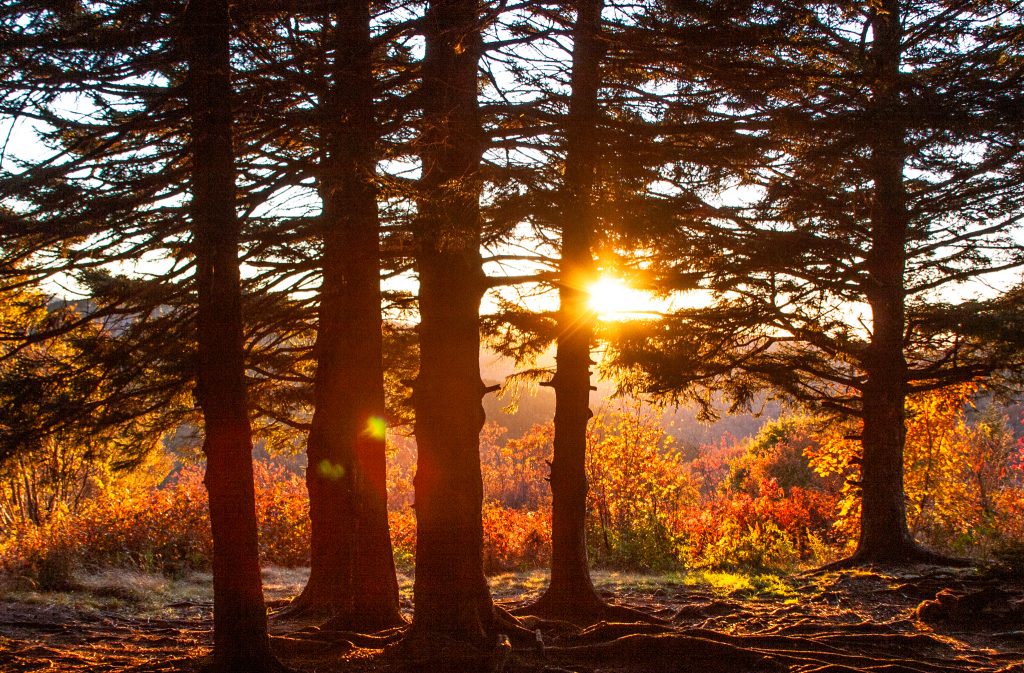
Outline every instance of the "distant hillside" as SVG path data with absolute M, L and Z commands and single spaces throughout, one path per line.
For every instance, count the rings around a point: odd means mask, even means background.
M 756 413 L 742 413 L 729 416 L 727 404 L 718 405 L 719 421 L 709 424 L 698 421 L 696 407 L 668 408 L 664 414 L 664 426 L 683 448 L 718 443 L 722 437 L 729 436 L 739 439 L 755 435 L 764 423 L 779 417 L 785 411 L 779 403 L 772 401 L 763 401 L 754 405 Z M 488 421 L 496 422 L 507 428 L 509 437 L 518 437 L 533 425 L 550 421 L 554 413 L 554 393 L 552 389 L 533 384 L 520 391 L 512 415 L 504 411 L 511 401 L 510 396 L 487 395 L 483 401 Z M 1016 439 L 1024 438 L 1024 404 L 1020 401 L 1008 404 L 996 401 L 991 395 L 981 394 L 976 401 L 977 409 L 967 415 L 970 420 L 978 418 L 986 407 L 996 405 L 1001 406 Z M 514 363 L 491 352 L 481 356 L 482 377 L 487 384 L 500 383 L 516 371 Z M 617 402 L 612 396 L 614 386 L 609 381 L 600 381 L 591 396 L 591 408 L 597 413 L 603 405 L 613 405 Z M 548 360 L 545 365 L 553 364 Z
M 696 407 L 666 408 L 664 415 L 664 426 L 682 447 L 689 447 L 717 443 L 724 435 L 739 438 L 753 436 L 765 422 L 777 418 L 781 412 L 780 405 L 768 401 L 758 415 L 747 413 L 728 416 L 726 404 L 719 407 L 720 420 L 710 424 L 698 422 Z M 509 437 L 519 437 L 533 425 L 550 421 L 554 413 L 554 390 L 534 384 L 524 385 L 514 401 L 514 413 L 504 411 L 513 401 L 510 396 L 487 395 L 483 401 L 488 421 L 496 422 L 507 428 Z M 489 352 L 481 358 L 482 377 L 487 384 L 500 383 L 516 371 L 514 363 Z M 591 407 L 597 414 L 604 405 L 615 405 L 620 402 L 612 397 L 614 387 L 610 381 L 600 381 L 591 396 Z

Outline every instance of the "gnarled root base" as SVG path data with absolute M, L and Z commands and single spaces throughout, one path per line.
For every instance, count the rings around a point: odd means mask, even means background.
M 512 648 L 507 638 L 499 638 L 494 647 L 487 648 L 440 634 L 435 634 L 424 631 L 410 631 L 405 638 L 396 643 L 385 648 L 385 656 L 392 661 L 392 670 L 403 673 L 466 673 L 502 671 L 508 661 Z
M 407 622 L 397 610 L 381 610 L 375 611 L 355 609 L 342 603 L 311 599 L 307 593 L 303 592 L 288 604 L 272 613 L 271 618 L 274 622 L 290 622 L 299 621 L 316 624 L 325 629 L 336 631 L 348 631 L 360 633 L 374 633 L 385 630 L 407 626 Z
M 915 543 L 908 543 L 901 545 L 880 550 L 867 550 L 860 548 L 853 553 L 850 557 L 827 564 L 805 574 L 811 576 L 842 570 L 873 565 L 887 567 L 902 567 L 914 565 L 931 565 L 953 567 L 969 567 L 976 565 L 971 560 L 942 554 L 928 549 Z
M 405 630 L 404 637 L 385 648 L 386 655 L 393 663 L 396 671 L 445 671 L 473 673 L 479 671 L 487 673 L 505 671 L 513 652 L 542 653 L 544 644 L 537 636 L 536 632 L 524 627 L 518 619 L 503 608 L 495 604 L 492 625 L 493 643 L 468 642 L 413 626 Z

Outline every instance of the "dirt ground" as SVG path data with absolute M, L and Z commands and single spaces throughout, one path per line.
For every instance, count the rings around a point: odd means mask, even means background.
M 790 671 L 796 673 L 953 673 L 961 671 L 1024 673 L 1024 582 L 1019 575 L 921 567 L 908 571 L 856 571 L 786 578 L 710 573 L 643 575 L 595 572 L 595 583 L 607 598 L 638 608 L 653 617 L 648 624 L 602 623 L 583 630 L 565 623 L 523 619 L 524 626 L 540 631 L 543 647 L 502 651 L 484 661 L 469 659 L 441 642 L 432 660 L 420 662 L 418 670 L 604 673 Z M 43 593 L 11 582 L 0 594 L 0 672 L 29 671 L 199 671 L 208 660 L 212 610 L 208 575 L 197 575 L 175 580 L 121 570 L 80 577 L 76 591 Z M 399 632 L 370 636 L 334 632 L 309 624 L 290 622 L 271 616 L 275 650 L 290 667 L 303 672 L 380 671 L 411 667 L 385 645 L 400 638 Z M 511 574 L 492 578 L 492 590 L 499 604 L 512 609 L 536 596 L 545 581 L 540 574 Z M 303 586 L 304 572 L 269 568 L 264 575 L 269 604 L 280 607 Z M 402 582 L 404 607 L 411 608 L 410 581 Z

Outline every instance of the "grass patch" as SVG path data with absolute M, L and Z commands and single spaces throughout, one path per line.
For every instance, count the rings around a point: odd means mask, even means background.
M 682 583 L 688 587 L 709 589 L 717 594 L 749 599 L 771 599 L 796 600 L 797 592 L 789 578 L 767 573 L 749 573 L 699 570 L 686 573 Z
M 212 579 L 209 574 L 197 572 L 171 577 L 159 573 L 119 568 L 108 568 L 89 572 L 78 570 L 73 574 L 73 588 L 60 590 L 48 589 L 25 577 L 9 577 L 0 582 L 0 598 L 30 604 L 49 605 L 85 613 L 130 608 L 133 614 L 148 616 L 162 616 L 170 605 L 187 604 L 208 607 L 212 604 Z
M 769 573 L 751 573 L 696 570 L 652 573 L 593 570 L 591 575 L 595 588 L 603 594 L 626 597 L 641 595 L 653 595 L 657 592 L 697 590 L 710 591 L 718 595 L 746 599 L 763 599 L 795 601 L 798 593 L 791 578 Z M 496 600 L 507 600 L 528 601 L 540 595 L 547 586 L 549 574 L 545 571 L 525 571 L 496 575 L 489 578 L 492 594 Z
M 87 575 L 80 574 L 77 578 L 77 587 L 79 591 L 88 593 L 98 597 L 109 597 L 135 604 L 161 602 L 166 596 L 171 583 L 162 575 L 134 570 L 116 569 L 107 569 Z

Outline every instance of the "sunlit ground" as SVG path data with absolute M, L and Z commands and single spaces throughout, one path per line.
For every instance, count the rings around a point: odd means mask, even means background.
M 208 573 L 194 572 L 178 577 L 120 569 L 110 569 L 97 572 L 76 574 L 74 590 L 60 592 L 39 591 L 28 584 L 9 583 L 0 587 L 0 598 L 25 602 L 75 607 L 86 611 L 128 608 L 139 614 L 156 616 L 169 606 L 177 608 L 190 605 L 200 609 L 212 605 L 212 577 Z M 626 596 L 699 589 L 722 596 L 785 599 L 795 595 L 791 580 L 772 574 L 689 571 L 646 573 L 593 570 L 592 577 L 596 590 L 610 596 Z M 534 570 L 499 574 L 488 578 L 495 600 L 528 601 L 539 596 L 547 584 L 547 571 Z M 282 605 L 301 591 L 308 576 L 308 568 L 266 567 L 262 573 L 265 598 L 272 607 Z M 400 596 L 403 607 L 411 611 L 413 595 L 413 578 L 399 573 Z
M 796 595 L 791 580 L 775 574 L 693 570 L 655 573 L 624 572 L 609 570 L 593 570 L 591 576 L 596 589 L 609 597 L 623 597 L 628 601 L 628 596 L 670 595 L 676 592 L 698 589 L 722 596 L 750 599 L 793 599 Z M 504 573 L 490 578 L 492 593 L 496 599 L 514 599 L 527 601 L 540 595 L 547 583 L 547 573 L 543 571 L 527 571 L 514 573 Z

